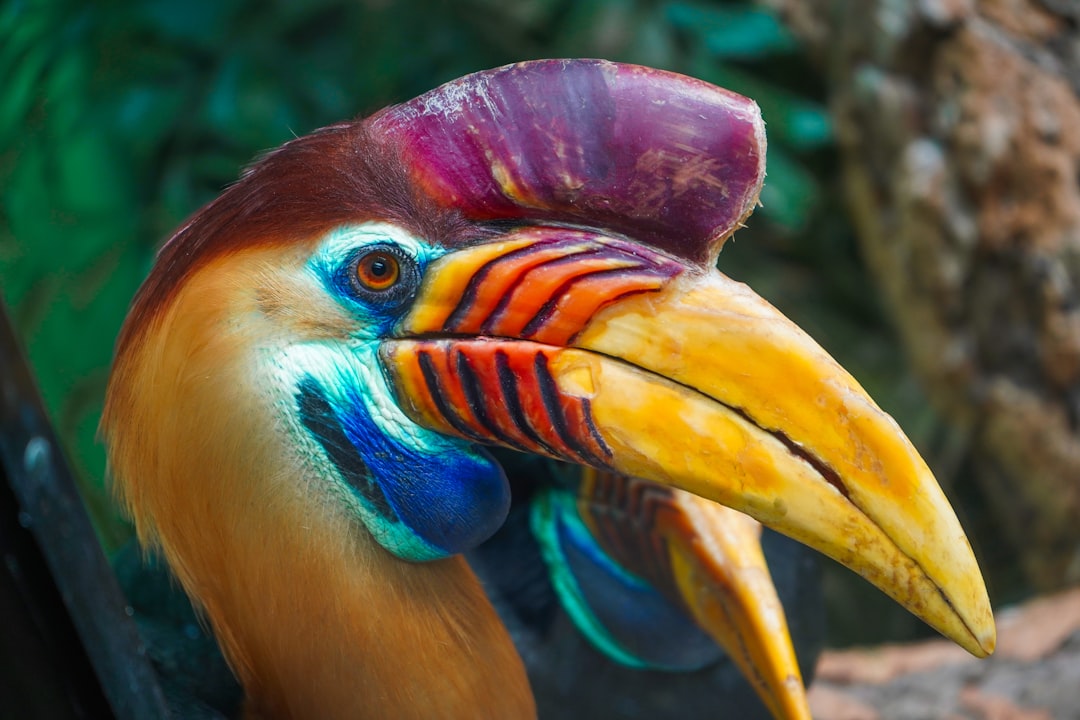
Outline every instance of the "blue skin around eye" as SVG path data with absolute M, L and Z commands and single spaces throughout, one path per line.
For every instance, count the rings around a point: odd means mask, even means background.
M 642 666 L 668 670 L 695 670 L 714 662 L 723 653 L 715 641 L 701 630 L 687 614 L 645 581 L 626 572 L 601 548 L 582 522 L 574 522 L 564 515 L 572 505 L 568 503 L 555 503 L 558 509 L 551 519 L 554 523 L 553 536 L 561 548 L 561 555 L 580 598 L 607 635 L 605 641 L 616 646 Z
M 403 441 L 394 439 L 379 424 L 395 420 L 372 417 L 370 407 L 378 407 L 378 402 L 365 402 L 365 393 L 387 392 L 385 388 L 358 386 L 358 376 L 352 373 L 320 374 L 320 378 L 306 377 L 297 386 L 297 405 L 302 423 L 313 438 L 319 441 L 337 472 L 365 507 L 364 519 L 375 537 L 390 551 L 408 560 L 426 560 L 470 550 L 491 536 L 503 522 L 509 509 L 510 490 L 501 468 L 485 451 L 461 441 L 451 441 L 426 431 L 413 434 Z M 400 238 L 393 227 L 379 228 L 378 224 L 338 228 L 327 237 L 323 247 L 308 264 L 328 292 L 361 321 L 352 342 L 373 343 L 392 334 L 394 325 L 412 304 L 426 266 L 445 251 L 412 238 Z M 356 257 L 379 246 L 401 252 L 402 287 L 368 296 L 357 292 L 352 279 Z
M 445 249 L 408 235 L 401 229 L 386 223 L 364 223 L 357 225 L 342 226 L 328 233 L 321 246 L 309 260 L 307 266 L 323 287 L 347 309 L 363 321 L 359 334 L 368 339 L 384 337 L 391 333 L 394 325 L 409 308 L 415 299 L 423 274 L 430 263 L 445 254 Z M 399 283 L 383 291 L 365 293 L 354 284 L 355 262 L 365 253 L 383 248 L 401 260 Z
M 375 538 L 393 553 L 409 560 L 425 560 L 465 552 L 484 541 L 501 526 L 510 508 L 510 489 L 500 466 L 482 449 L 417 428 L 414 434 L 392 432 L 380 423 L 408 421 L 372 415 L 381 403 L 395 403 L 392 397 L 374 397 L 366 394 L 389 392 L 382 386 L 367 386 L 363 376 L 350 371 L 328 372 L 323 368 L 317 377 L 301 378 L 295 391 L 301 423 L 320 444 L 339 475 L 364 506 L 362 516 Z M 415 299 L 421 277 L 430 262 L 445 252 L 383 222 L 339 228 L 328 234 L 321 248 L 307 264 L 329 294 L 359 320 L 355 334 L 338 348 L 346 352 L 369 346 L 388 336 Z M 401 285 L 379 293 L 366 294 L 353 284 L 356 258 L 381 247 L 402 258 Z
M 388 305 L 369 303 L 357 297 L 353 289 L 351 275 L 351 266 L 349 262 L 343 262 L 336 267 L 329 276 L 329 285 L 335 294 L 362 308 L 368 332 L 376 336 L 384 336 L 390 333 L 394 325 L 411 304 L 415 296 L 416 287 L 409 293 L 395 299 L 393 303 Z M 423 265 L 418 269 L 423 272 Z
M 307 378 L 297 389 L 302 423 L 323 446 L 328 456 L 348 485 L 378 517 L 378 522 L 390 525 L 401 523 L 425 544 L 445 556 L 471 550 L 492 535 L 504 521 L 510 505 L 510 489 L 501 468 L 484 450 L 463 444 L 450 451 L 435 451 L 423 447 L 406 445 L 387 437 L 368 414 L 364 401 L 351 390 L 345 403 L 334 406 L 313 378 Z M 408 556 L 408 551 L 390 547 L 408 559 L 429 559 Z

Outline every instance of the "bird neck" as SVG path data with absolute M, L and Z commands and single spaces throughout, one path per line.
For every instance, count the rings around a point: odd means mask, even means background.
M 447 717 L 525 717 L 533 712 L 531 696 L 519 657 L 467 564 L 460 556 L 415 567 L 392 557 L 345 517 L 319 516 L 319 508 L 306 507 L 308 522 L 297 527 L 298 509 L 283 505 L 259 518 L 239 514 L 231 519 L 239 537 L 216 550 L 222 555 L 234 558 L 214 572 L 224 572 L 229 579 L 206 592 L 201 599 L 227 655 L 246 690 L 252 717 L 274 718 L 430 717 L 433 713 Z M 293 531 L 264 532 L 266 528 L 291 526 Z
M 319 459 L 295 447 L 281 413 L 281 397 L 260 373 L 268 349 L 263 339 L 272 336 L 254 293 L 246 295 L 256 280 L 212 267 L 201 270 L 135 340 L 120 348 L 102 424 L 118 489 L 143 541 L 158 545 L 189 595 L 205 613 L 226 656 L 247 693 L 249 716 L 266 718 L 449 717 L 527 717 L 536 714 L 524 669 L 509 637 L 467 564 L 460 556 L 420 565 L 401 562 L 379 547 L 315 469 Z M 278 259 L 252 268 L 261 278 L 281 265 Z
M 200 598 L 231 663 L 246 690 L 253 717 L 282 718 L 430 717 L 433 708 L 446 717 L 472 717 L 489 710 L 493 717 L 520 717 L 529 714 L 531 701 L 517 655 L 466 563 L 457 557 L 420 566 L 405 565 L 372 542 L 346 518 L 319 517 L 319 508 L 289 508 L 287 502 L 268 513 L 239 513 L 221 520 L 232 522 L 230 536 L 210 543 L 202 562 L 227 579 L 202 588 Z M 307 511 L 305 524 L 297 524 L 300 511 Z M 293 528 L 267 532 L 266 528 Z

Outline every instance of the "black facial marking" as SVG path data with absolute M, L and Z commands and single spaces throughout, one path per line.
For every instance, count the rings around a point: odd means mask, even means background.
M 364 497 L 381 517 L 396 524 L 399 520 L 363 459 L 348 438 L 341 422 L 316 381 L 308 377 L 299 384 L 296 398 L 302 424 L 323 447 L 328 457 L 346 482 Z

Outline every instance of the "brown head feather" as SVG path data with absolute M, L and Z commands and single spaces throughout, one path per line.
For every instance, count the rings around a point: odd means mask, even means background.
M 487 234 L 484 229 L 463 218 L 457 211 L 440 206 L 414 185 L 400 156 L 400 148 L 374 136 L 367 128 L 381 113 L 368 119 L 325 127 L 264 154 L 245 170 L 239 180 L 186 221 L 161 248 L 157 262 L 135 298 L 118 343 L 118 353 L 152 319 L 194 271 L 221 255 L 263 245 L 278 245 L 316 238 L 338 226 L 375 219 L 394 223 L 435 244 L 459 245 L 465 237 Z
M 464 560 L 458 557 L 422 565 L 406 565 L 378 546 L 315 467 L 326 458 L 297 444 L 295 420 L 282 410 L 293 390 L 279 387 L 272 359 L 292 343 L 346 338 L 356 321 L 300 271 L 321 236 L 337 226 L 377 219 L 397 224 L 432 242 L 458 242 L 474 229 L 454 212 L 434 207 L 412 187 L 393 147 L 374 141 L 362 122 L 334 126 L 291 142 L 259 160 L 233 186 L 189 220 L 163 247 L 158 261 L 135 300 L 119 341 L 101 426 L 118 492 L 134 520 L 141 540 L 160 549 L 188 593 L 205 612 L 231 664 L 248 693 L 250 708 L 266 718 L 427 717 L 528 717 L 534 710 L 524 669 L 507 634 Z

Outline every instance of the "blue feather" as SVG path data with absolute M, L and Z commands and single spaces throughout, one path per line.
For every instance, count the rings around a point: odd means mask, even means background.
M 367 512 L 365 519 L 374 536 L 389 550 L 408 560 L 428 560 L 463 552 L 479 545 L 500 527 L 509 509 L 510 491 L 502 469 L 486 452 L 463 443 L 452 449 L 443 444 L 424 446 L 418 437 L 414 443 L 401 443 L 383 432 L 368 412 L 358 388 L 351 387 L 345 404 L 332 403 L 315 378 L 307 377 L 297 388 L 297 403 L 302 424 L 322 446 L 333 467 Z
M 685 612 L 643 579 L 627 571 L 603 550 L 578 514 L 575 496 L 563 490 L 543 490 L 533 499 L 531 525 L 540 545 L 555 588 L 564 606 L 579 628 L 595 646 L 616 661 L 628 666 L 670 670 L 694 670 L 714 662 L 722 653 L 719 647 Z

